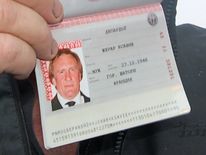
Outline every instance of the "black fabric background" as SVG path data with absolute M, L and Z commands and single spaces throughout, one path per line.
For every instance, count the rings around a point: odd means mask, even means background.
M 30 149 L 30 145 L 28 142 L 28 136 L 26 131 L 26 127 L 24 117 L 23 111 L 21 107 L 21 102 L 19 97 L 19 93 L 17 88 L 16 83 L 11 76 L 4 74 L 0 74 L 0 155 L 11 155 L 15 154 L 22 155 L 30 155 L 31 153 Z

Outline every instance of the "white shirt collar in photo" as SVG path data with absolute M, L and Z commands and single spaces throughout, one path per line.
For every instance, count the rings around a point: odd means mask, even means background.
M 57 92 L 57 97 L 62 107 L 65 108 L 69 106 L 65 104 L 68 102 L 73 101 L 75 102 L 75 105 L 84 103 L 84 99 L 82 95 L 81 97 L 80 91 L 75 97 L 74 99 L 70 100 L 64 98 L 58 93 Z

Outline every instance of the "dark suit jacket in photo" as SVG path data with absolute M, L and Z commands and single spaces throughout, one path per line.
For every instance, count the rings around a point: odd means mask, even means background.
M 57 93 L 54 98 L 51 100 L 52 110 L 53 111 L 60 110 L 58 109 L 63 109 L 63 108 L 60 103 L 57 97 Z M 85 95 L 81 92 L 80 91 L 80 96 L 84 98 L 84 103 L 90 102 L 90 98 Z

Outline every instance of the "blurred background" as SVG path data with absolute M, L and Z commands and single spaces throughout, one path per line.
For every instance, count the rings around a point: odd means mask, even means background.
M 178 25 L 186 23 L 194 24 L 195 25 L 206 28 L 206 0 L 178 0 L 177 8 L 176 25 Z

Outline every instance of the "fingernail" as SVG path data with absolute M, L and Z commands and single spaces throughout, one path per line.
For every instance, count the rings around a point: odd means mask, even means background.
M 51 54 L 53 58 L 57 53 L 58 49 L 58 45 L 56 41 L 54 40 L 53 39 L 52 45 Z
M 62 4 L 58 1 L 60 0 L 54 0 L 53 9 L 53 13 L 56 18 L 62 17 L 63 15 L 63 9 Z

